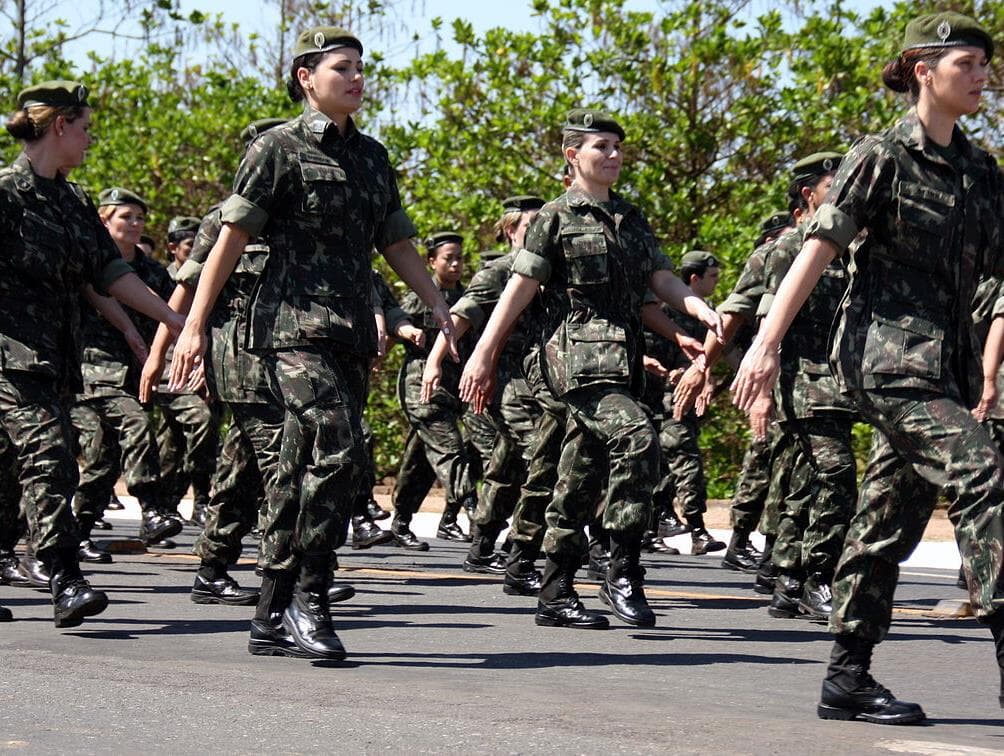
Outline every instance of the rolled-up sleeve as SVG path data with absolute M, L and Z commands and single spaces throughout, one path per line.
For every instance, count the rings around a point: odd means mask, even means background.
M 536 280 L 541 283 L 546 283 L 550 277 L 552 269 L 551 264 L 547 259 L 526 249 L 522 249 L 517 252 L 513 262 L 513 272 Z
M 269 218 L 267 211 L 241 196 L 235 193 L 225 201 L 221 209 L 221 219 L 223 223 L 233 224 L 252 237 L 259 237 Z
M 119 278 L 127 274 L 135 272 L 128 262 L 121 258 L 108 261 L 98 272 L 97 279 L 93 282 L 98 292 L 107 295 L 110 286 Z
M 193 288 L 197 286 L 203 267 L 203 263 L 194 260 L 189 257 L 178 270 L 175 278 L 176 282 Z

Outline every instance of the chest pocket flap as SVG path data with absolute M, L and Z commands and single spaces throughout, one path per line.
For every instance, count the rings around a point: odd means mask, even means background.
M 898 203 L 898 217 L 903 222 L 932 234 L 945 235 L 949 228 L 949 223 L 956 204 L 955 196 L 915 182 L 901 181 L 897 185 Z
M 300 158 L 300 171 L 304 186 L 302 210 L 309 213 L 327 212 L 340 209 L 344 203 L 344 186 L 347 180 L 346 171 L 336 163 L 326 162 L 317 162 L 308 158 Z
M 601 284 L 609 282 L 609 266 L 607 240 L 601 229 L 594 226 L 562 228 L 561 239 L 563 251 L 567 262 L 569 283 L 576 285 Z

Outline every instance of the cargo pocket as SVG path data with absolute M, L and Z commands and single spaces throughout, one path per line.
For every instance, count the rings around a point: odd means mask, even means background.
M 626 331 L 604 319 L 595 317 L 584 323 L 567 323 L 569 374 L 575 381 L 583 384 L 595 381 L 627 382 L 630 375 Z

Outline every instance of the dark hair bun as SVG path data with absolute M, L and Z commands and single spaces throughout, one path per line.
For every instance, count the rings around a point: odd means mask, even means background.
M 30 118 L 26 110 L 22 109 L 15 112 L 13 116 L 6 122 L 5 126 L 7 130 L 15 139 L 22 140 L 31 140 L 37 137 L 36 127 Z
M 904 60 L 902 55 L 895 60 L 885 65 L 882 72 L 882 77 L 885 84 L 888 88 L 896 92 L 905 93 L 910 91 L 910 80 L 912 76 L 912 71 L 905 70 Z

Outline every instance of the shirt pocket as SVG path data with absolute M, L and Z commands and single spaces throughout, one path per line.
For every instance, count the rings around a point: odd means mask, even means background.
M 563 250 L 568 270 L 568 280 L 571 285 L 594 285 L 609 283 L 609 266 L 607 241 L 602 231 L 591 228 L 569 228 L 562 230 L 561 237 Z
M 945 248 L 950 242 L 957 198 L 953 195 L 916 182 L 900 181 L 897 185 L 897 221 L 899 237 L 896 247 L 900 258 L 910 266 L 929 271 L 935 270 L 945 254 Z
M 318 162 L 300 157 L 300 171 L 303 184 L 302 211 L 309 214 L 328 214 L 339 211 L 344 207 L 347 181 L 347 176 L 343 168 L 336 163 Z

